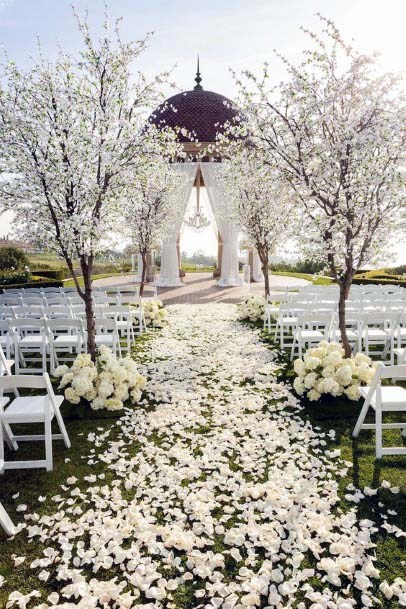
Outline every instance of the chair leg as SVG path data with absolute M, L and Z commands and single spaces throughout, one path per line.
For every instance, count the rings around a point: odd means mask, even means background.
M 295 348 L 296 342 L 296 337 L 295 339 L 294 337 L 292 346 L 291 351 L 290 360 L 292 361 L 294 357 Z M 300 348 L 299 351 L 300 353 Z
M 10 426 L 8 423 L 3 422 L 3 424 L 4 436 L 7 444 L 11 451 L 12 450 L 18 450 L 18 445 L 14 437 L 14 435 Z
M 52 425 L 51 420 L 48 415 L 45 419 L 45 444 L 46 466 L 46 471 L 52 471 L 53 467 L 52 441 Z
M 0 525 L 8 536 L 10 536 L 14 535 L 15 531 L 15 527 L 9 516 L 6 511 L 2 504 L 0 502 Z
M 376 458 L 379 459 L 382 457 L 382 412 L 381 408 L 377 404 L 375 415 L 376 437 Z
M 360 430 L 368 412 L 369 408 L 369 402 L 365 401 L 358 418 L 352 434 L 353 437 L 358 437 Z
M 71 444 L 63 419 L 62 415 L 60 413 L 59 409 L 55 408 L 55 415 L 58 425 L 59 428 L 63 438 L 64 442 L 66 448 L 70 448 Z

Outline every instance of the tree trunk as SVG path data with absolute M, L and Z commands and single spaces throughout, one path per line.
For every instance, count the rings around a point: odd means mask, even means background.
M 261 267 L 264 277 L 264 283 L 265 299 L 269 296 L 270 291 L 269 284 L 269 274 L 268 263 L 269 265 L 268 253 L 266 249 L 260 246 L 256 246 L 261 263 Z
M 352 351 L 348 338 L 346 330 L 346 300 L 348 296 L 352 281 L 352 277 L 345 277 L 342 282 L 339 283 L 340 294 L 339 299 L 338 311 L 339 321 L 339 327 L 341 335 L 341 340 L 345 353 L 345 357 L 351 357 Z
M 142 297 L 144 292 L 144 288 L 146 280 L 147 268 L 147 254 L 145 251 L 141 252 L 142 262 L 143 267 L 141 275 L 140 292 L 140 296 Z
M 82 273 L 84 281 L 84 296 L 86 319 L 87 341 L 87 351 L 90 355 L 93 362 L 95 362 L 97 353 L 95 338 L 95 328 L 94 307 L 92 295 L 92 262 L 88 263 L 85 261 L 81 262 Z

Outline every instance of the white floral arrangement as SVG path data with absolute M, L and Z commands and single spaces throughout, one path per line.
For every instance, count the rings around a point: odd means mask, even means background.
M 143 307 L 144 315 L 146 326 L 159 328 L 164 326 L 167 320 L 167 312 L 161 300 L 157 299 L 149 299 L 144 301 L 143 302 Z
M 146 385 L 146 380 L 138 371 L 136 362 L 131 357 L 117 358 L 108 347 L 101 345 L 98 351 L 96 363 L 92 361 L 89 354 L 81 354 L 77 356 L 70 369 L 67 365 L 59 366 L 55 371 L 54 376 L 61 379 L 59 388 L 65 388 L 64 393 L 66 400 L 73 404 L 79 404 L 82 399 L 88 401 L 93 410 L 99 410 L 103 409 L 114 411 L 122 409 L 125 401 L 129 400 L 135 405 L 141 398 L 141 393 Z
M 266 302 L 264 296 L 253 295 L 249 295 L 244 298 L 242 302 L 238 305 L 239 309 L 239 319 L 243 320 L 247 319 L 253 322 L 259 321 L 264 319 L 265 309 Z
M 345 352 L 341 345 L 336 342 L 321 341 L 318 346 L 307 350 L 302 359 L 295 359 L 294 364 L 294 370 L 297 376 L 294 381 L 293 386 L 297 394 L 301 396 L 305 394 L 310 401 L 318 401 L 322 395 L 328 394 L 334 396 L 346 395 L 351 400 L 359 400 L 359 385 L 370 383 L 375 373 L 376 367 L 368 356 L 358 353 L 350 358 L 344 358 Z

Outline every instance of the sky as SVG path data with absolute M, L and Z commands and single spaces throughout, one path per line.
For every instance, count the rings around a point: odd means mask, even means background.
M 406 72 L 406 0 L 283 0 L 166 0 L 109 0 L 109 13 L 112 18 L 122 17 L 121 33 L 124 39 L 140 39 L 148 32 L 154 32 L 151 43 L 141 62 L 141 67 L 149 76 L 173 67 L 173 78 L 180 90 L 192 89 L 196 68 L 196 57 L 199 52 L 203 87 L 233 98 L 236 92 L 230 68 L 238 72 L 244 69 L 259 71 L 265 61 L 269 62 L 271 74 L 278 80 L 283 76 L 280 62 L 274 55 L 275 48 L 294 62 L 298 59 L 307 39 L 299 27 L 320 29 L 316 12 L 334 20 L 344 37 L 365 52 L 377 51 L 381 53 L 380 62 L 384 70 Z M 36 54 L 36 40 L 39 36 L 44 54 L 52 60 L 59 42 L 67 51 L 76 52 L 80 47 L 80 38 L 72 15 L 71 0 L 0 0 L 0 44 L 18 64 L 27 65 L 31 56 Z M 182 250 L 193 251 L 199 248 L 214 254 L 217 246 L 212 229 L 198 234 L 186 229 L 182 237 Z M 92 30 L 96 33 L 103 19 L 104 0 L 74 0 L 75 7 L 80 14 L 87 10 Z M 7 233 L 10 225 L 10 217 L 0 218 L 0 235 Z M 406 263 L 406 252 L 398 252 L 397 257 Z

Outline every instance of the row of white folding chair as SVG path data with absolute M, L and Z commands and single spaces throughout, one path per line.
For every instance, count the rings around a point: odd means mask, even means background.
M 346 317 L 347 331 L 347 336 L 354 349 L 373 356 L 388 357 L 393 362 L 395 343 L 399 347 L 403 344 L 399 341 L 405 339 L 406 331 L 403 327 L 402 338 L 396 343 L 397 337 L 402 330 L 400 324 L 401 316 L 396 312 L 349 312 Z M 297 308 L 290 304 L 285 304 L 280 307 L 275 329 L 275 339 L 279 340 L 281 348 L 292 347 L 292 355 L 303 330 L 317 328 L 317 320 L 320 320 L 319 327 L 328 322 L 329 318 L 328 308 L 315 311 L 312 306 L 301 305 Z M 325 339 L 340 340 L 341 336 L 338 328 L 336 312 L 332 309 L 329 316 L 333 315 L 332 321 L 329 325 L 329 335 L 322 334 Z M 303 322 L 308 315 L 309 324 L 313 321 L 313 327 L 307 328 L 305 324 L 299 328 L 298 324 Z M 314 335 L 310 333 L 308 343 L 317 341 L 317 331 Z
M 9 321 L 9 339 L 14 348 L 15 358 L 15 365 L 17 374 L 36 374 L 46 372 L 49 359 L 51 373 L 58 364 L 63 353 L 63 360 L 68 361 L 86 349 L 87 335 L 82 320 L 78 319 L 18 319 Z M 95 318 L 96 339 L 96 346 L 105 345 L 121 357 L 120 335 L 116 318 Z
M 66 447 L 70 448 L 70 440 L 60 412 L 60 407 L 64 399 L 62 395 L 55 395 L 48 374 L 45 373 L 39 377 L 31 375 L 8 375 L 0 377 L 0 453 L 1 473 L 8 469 L 37 468 L 44 468 L 48 471 L 53 470 L 53 457 L 52 444 L 53 440 L 63 440 Z M 33 459 L 17 461 L 5 461 L 4 454 L 4 439 L 11 450 L 18 450 L 20 442 L 33 441 L 45 441 L 45 459 Z M 40 424 L 44 424 L 44 433 L 31 435 L 15 435 L 12 430 L 12 426 L 16 424 Z M 18 392 L 21 389 L 36 389 L 46 391 L 40 395 L 34 395 L 20 396 Z M 52 434 L 52 421 L 55 417 L 60 433 Z M 10 402 L 10 398 L 3 394 L 8 391 L 13 391 L 18 395 Z
M 297 328 L 298 316 L 305 314 L 317 314 L 322 315 L 326 313 L 335 313 L 337 306 L 333 303 L 321 303 L 321 304 L 305 302 L 296 302 L 292 303 L 286 303 L 279 306 L 274 327 L 275 339 L 279 336 L 279 340 L 281 348 L 292 347 L 294 330 Z M 268 320 L 268 315 L 265 315 L 264 326 L 270 330 L 272 327 Z
M 43 318 L 52 319 L 73 319 L 78 318 L 83 320 L 86 316 L 85 306 L 82 300 L 81 303 L 48 307 L 6 307 L 0 308 L 0 319 L 7 319 L 30 318 L 39 319 Z M 111 306 L 105 303 L 94 304 L 95 317 L 112 317 L 113 313 L 118 319 L 120 328 L 124 328 L 124 322 L 128 318 L 130 321 L 130 332 L 133 338 L 135 334 L 141 334 L 145 328 L 145 322 L 142 301 L 137 306 L 123 305 L 116 305 Z

